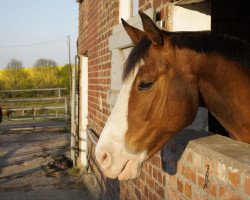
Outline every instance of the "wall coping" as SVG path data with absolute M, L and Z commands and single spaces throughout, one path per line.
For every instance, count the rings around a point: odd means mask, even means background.
M 246 171 L 250 172 L 250 144 L 245 143 L 238 141 L 219 135 L 212 135 L 214 136 L 210 136 L 201 138 L 195 140 L 191 140 L 188 145 L 187 148 L 191 148 L 196 152 L 197 152 L 203 156 L 208 158 L 211 160 L 216 160 L 221 163 L 226 164 L 229 166 L 233 166 L 235 168 Z

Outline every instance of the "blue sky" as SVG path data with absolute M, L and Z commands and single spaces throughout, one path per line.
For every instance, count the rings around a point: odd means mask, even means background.
M 11 59 L 14 58 L 22 61 L 24 67 L 29 67 L 33 65 L 37 59 L 42 58 L 52 59 L 61 65 L 68 63 L 68 54 L 67 35 L 70 35 L 71 39 L 71 60 L 73 61 L 74 56 L 76 53 L 76 42 L 78 30 L 78 5 L 75 0 L 0 0 L 0 68 L 4 68 Z M 34 45 L 32 46 L 25 46 L 26 45 Z M 18 47 L 20 46 L 24 46 L 26 47 Z

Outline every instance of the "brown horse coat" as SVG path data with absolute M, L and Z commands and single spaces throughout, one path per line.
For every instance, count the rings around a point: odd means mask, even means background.
M 189 125 L 194 119 L 201 101 L 229 132 L 232 138 L 245 142 L 250 144 L 250 45 L 235 38 L 215 35 L 208 32 L 199 32 L 193 33 L 189 32 L 173 33 L 165 32 L 159 29 L 148 16 L 140 12 L 143 24 L 144 32 L 123 22 L 124 27 L 131 39 L 135 45 L 126 62 L 123 75 L 124 85 L 121 90 L 116 104 L 102 132 L 96 148 L 96 158 L 106 176 L 121 180 L 132 179 L 139 175 L 142 162 L 151 156 L 170 140 L 173 135 Z

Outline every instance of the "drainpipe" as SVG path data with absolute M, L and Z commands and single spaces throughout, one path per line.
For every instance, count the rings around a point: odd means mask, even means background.
M 79 156 L 79 146 L 80 130 L 79 131 L 80 123 L 80 91 L 80 66 L 80 57 L 81 56 L 77 55 L 75 57 L 76 74 L 76 81 L 77 79 L 76 86 L 76 94 L 77 98 L 76 99 L 77 105 L 75 111 L 75 115 L 76 115 L 75 120 L 76 128 L 75 126 L 76 136 L 75 140 L 76 152 L 75 152 L 77 159 Z
M 75 75 L 76 69 L 76 65 L 71 65 L 71 95 L 70 93 L 71 99 L 71 158 L 73 162 L 74 167 L 76 163 L 76 151 L 75 153 L 76 147 L 76 127 L 75 120 L 76 112 L 75 114 L 76 108 L 76 79 Z

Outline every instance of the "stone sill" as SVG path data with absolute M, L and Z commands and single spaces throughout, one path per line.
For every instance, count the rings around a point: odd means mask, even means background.
M 219 135 L 215 135 L 211 136 L 205 137 L 190 141 L 187 147 L 192 149 L 193 151 L 198 153 L 204 157 L 205 158 L 212 160 L 210 161 L 215 160 L 228 166 L 232 166 L 233 167 L 241 170 L 250 172 L 250 144 L 245 143 L 238 141 Z

